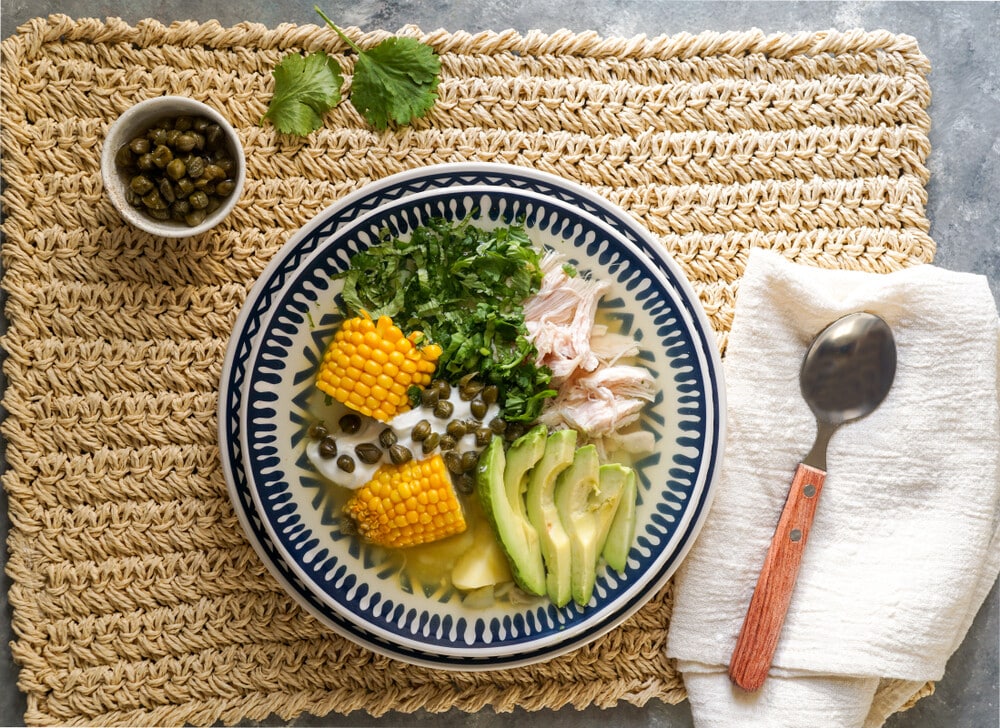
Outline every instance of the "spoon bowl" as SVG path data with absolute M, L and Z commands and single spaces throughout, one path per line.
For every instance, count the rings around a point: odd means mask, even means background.
M 833 432 L 842 424 L 865 417 L 879 406 L 891 389 L 896 369 L 896 346 L 891 329 L 883 319 L 870 312 L 851 313 L 836 320 L 817 335 L 804 357 L 800 372 L 800 389 L 804 399 L 816 417 L 817 433 L 812 449 L 797 467 L 786 501 L 773 536 L 730 662 L 729 674 L 734 683 L 747 691 L 755 691 L 763 685 L 770 667 L 791 597 L 805 545 L 826 475 L 826 450 Z
M 833 322 L 818 335 L 804 357 L 800 372 L 800 392 L 817 419 L 817 437 L 812 449 L 802 462 L 820 469 L 826 470 L 826 447 L 833 432 L 839 425 L 864 417 L 876 409 L 889 392 L 895 377 L 896 363 L 896 347 L 891 329 L 882 318 L 871 313 L 861 312 L 847 315 Z

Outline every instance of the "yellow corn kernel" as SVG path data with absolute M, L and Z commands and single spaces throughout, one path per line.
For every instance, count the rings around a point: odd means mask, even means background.
M 385 422 L 410 408 L 408 397 L 388 399 L 385 393 L 405 391 L 411 386 L 423 387 L 429 384 L 442 350 L 436 343 L 417 347 L 413 341 L 422 340 L 423 335 L 415 331 L 407 337 L 386 315 L 374 322 L 367 314 L 344 321 L 327 348 L 317 376 L 316 385 L 321 391 L 357 411 Z
M 462 509 L 446 466 L 441 456 L 437 454 L 422 461 L 412 461 L 399 465 L 382 465 L 371 479 L 344 505 L 344 511 L 354 522 L 361 537 L 374 544 L 396 548 L 424 544 L 464 532 L 467 526 Z

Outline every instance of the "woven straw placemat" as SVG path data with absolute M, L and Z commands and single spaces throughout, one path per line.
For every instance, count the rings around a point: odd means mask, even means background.
M 3 282 L 9 326 L 4 337 L 6 486 L 12 523 L 8 545 L 16 656 L 30 724 L 206 724 L 302 713 L 473 710 L 679 702 L 684 686 L 663 651 L 670 610 L 669 586 L 622 627 L 573 654 L 539 665 L 493 673 L 445 673 L 392 662 L 331 634 L 281 590 L 244 537 L 227 496 L 216 440 L 216 400 L 222 359 L 240 304 L 267 262 L 296 229 L 344 194 L 396 171 L 439 162 L 494 161 L 541 169 L 587 185 L 629 211 L 658 236 L 691 279 L 723 345 L 748 247 L 765 246 L 816 265 L 886 271 L 933 259 L 925 212 L 929 115 L 928 64 L 913 39 L 887 32 L 735 33 L 607 40 L 589 33 L 453 33 L 400 29 L 433 45 L 443 58 L 440 98 L 432 115 L 408 128 L 373 134 L 347 102 L 328 114 L 324 128 L 305 139 L 284 137 L 259 122 L 274 88 L 270 71 L 286 51 L 326 49 L 350 72 L 352 59 L 332 32 L 319 27 L 202 24 L 81 20 L 57 16 L 30 22 L 2 44 Z M 178 242 L 151 237 L 124 226 L 103 194 L 98 163 L 104 134 L 116 116 L 139 100 L 163 94 L 186 94 L 211 104 L 232 121 L 245 145 L 249 169 L 246 190 L 231 218 L 210 233 Z M 350 30 L 362 47 L 387 36 Z

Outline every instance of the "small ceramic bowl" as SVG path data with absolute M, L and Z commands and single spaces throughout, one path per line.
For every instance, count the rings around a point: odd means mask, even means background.
M 121 217 L 133 226 L 155 235 L 170 238 L 180 238 L 200 234 L 214 227 L 230 213 L 241 195 L 245 180 L 245 157 L 241 143 L 232 125 L 217 111 L 204 103 L 183 96 L 163 96 L 143 101 L 128 109 L 110 127 L 103 146 L 101 163 L 104 188 Z M 193 226 L 181 221 L 155 219 L 127 201 L 126 195 L 130 176 L 116 165 L 116 154 L 120 149 L 159 121 L 180 116 L 204 117 L 220 126 L 223 131 L 228 152 L 236 167 L 232 176 L 235 186 L 219 207 L 207 215 L 202 222 Z

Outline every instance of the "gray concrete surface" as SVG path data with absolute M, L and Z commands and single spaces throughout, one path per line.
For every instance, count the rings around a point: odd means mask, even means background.
M 766 32 L 862 28 L 870 30 L 882 28 L 915 36 L 934 67 L 930 76 L 933 95 L 928 212 L 938 249 L 936 263 L 947 268 L 988 275 L 994 295 L 1000 299 L 1000 42 L 1000 4 L 945 2 L 675 2 L 631 0 L 492 0 L 481 2 L 456 0 L 323 0 L 320 4 L 338 24 L 393 31 L 408 23 L 428 30 L 539 29 L 548 33 L 564 27 L 574 31 L 594 30 L 604 36 L 658 35 L 663 33 L 762 29 Z M 952 658 L 935 694 L 888 721 L 888 728 L 991 728 L 998 725 L 998 659 L 1000 594 L 995 586 L 963 644 Z M 274 26 L 281 23 L 318 23 L 310 0 L 5 0 L 0 7 L 0 36 L 7 37 L 29 18 L 62 12 L 73 17 L 121 17 L 131 24 L 147 16 L 161 21 L 218 19 L 224 26 L 247 20 Z M 252 725 L 346 726 L 432 726 L 588 728 L 607 724 L 619 728 L 691 726 L 688 705 L 670 706 L 654 702 L 642 708 L 623 706 L 610 711 L 573 709 L 496 715 L 491 711 L 469 716 L 455 711 L 441 715 L 389 715 L 377 720 L 366 715 L 303 717 L 289 723 L 276 718 Z M 17 669 L 10 657 L 9 579 L 1 578 L 0 589 L 0 725 L 22 725 L 25 701 L 16 687 Z M 9 527 L 5 497 L 0 494 L 0 538 L 5 539 Z

